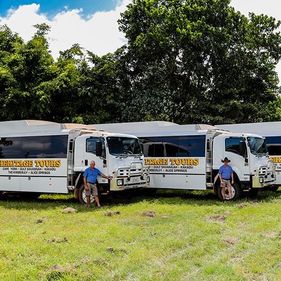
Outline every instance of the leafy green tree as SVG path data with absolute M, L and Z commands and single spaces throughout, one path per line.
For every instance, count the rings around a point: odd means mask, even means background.
M 83 98 L 81 95 L 81 85 L 83 77 L 82 73 L 82 69 L 85 63 L 84 55 L 81 48 L 77 43 L 69 49 L 61 52 L 57 62 L 54 63 L 54 67 L 56 72 L 56 76 L 52 79 L 46 82 L 42 85 L 50 100 L 50 104 L 47 111 L 45 115 L 45 119 L 52 120 L 58 122 L 77 122 L 77 113 L 79 110 L 80 105 L 79 104 Z M 80 123 L 84 119 L 79 119 Z
M 1 115 L 2 119 L 11 119 L 40 118 L 47 109 L 49 105 L 49 97 L 42 89 L 42 85 L 55 77 L 55 70 L 52 68 L 54 61 L 49 51 L 47 40 L 40 33 L 36 33 L 32 39 L 25 44 L 17 35 L 12 33 L 9 29 L 5 28 L 1 35 L 6 38 L 6 42 L 10 42 L 10 44 L 7 48 L 8 55 L 4 56 L 3 57 L 2 61 L 4 72 L 2 71 L 0 79 L 6 79 L 6 83 L 4 83 L 4 87 L 1 92 L 1 99 L 4 110 Z M 6 49 L 1 46 L 1 52 Z
M 123 119 L 132 120 L 155 119 L 164 119 L 182 123 L 191 123 L 200 122 L 209 123 L 261 121 L 267 117 L 266 105 L 275 101 L 278 81 L 275 68 L 281 56 L 281 37 L 277 30 L 281 23 L 271 17 L 251 14 L 247 17 L 236 11 L 230 5 L 230 0 L 134 0 L 123 14 L 119 22 L 120 30 L 124 32 L 128 40 L 128 44 L 122 56 L 122 70 L 127 74 L 129 83 L 126 94 L 127 103 L 125 107 Z
M 85 122 L 90 123 L 115 122 L 122 120 L 121 112 L 123 111 L 123 106 L 122 101 L 124 93 L 120 92 L 121 89 L 120 84 L 121 83 L 119 73 L 120 68 L 118 58 L 118 51 L 114 54 L 109 54 L 99 57 L 91 52 L 88 52 L 88 61 L 89 63 L 88 68 L 85 68 L 84 77 L 86 77 L 83 84 L 83 94 L 84 98 L 83 102 L 84 114 L 84 118 Z
M 19 47 L 23 45 L 23 42 L 19 36 L 15 34 L 6 26 L 1 26 L 0 29 L 0 101 L 1 105 L 0 117 L 2 121 L 8 118 L 10 113 L 7 107 L 7 100 L 9 97 L 9 92 L 16 86 L 17 82 L 13 75 L 13 74 L 9 66 L 11 59 L 16 56 L 16 51 Z

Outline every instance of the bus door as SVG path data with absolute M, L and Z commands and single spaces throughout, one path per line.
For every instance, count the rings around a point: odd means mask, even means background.
M 77 138 L 75 142 L 75 170 L 78 171 L 83 171 L 87 168 L 89 167 L 91 160 L 95 161 L 96 165 L 96 169 L 97 167 L 101 172 L 105 173 L 104 169 L 106 165 L 105 158 L 105 147 L 104 140 L 102 137 L 98 137 L 87 135 L 82 135 Z M 100 150 L 100 146 L 102 146 L 102 156 L 97 156 L 97 149 Z

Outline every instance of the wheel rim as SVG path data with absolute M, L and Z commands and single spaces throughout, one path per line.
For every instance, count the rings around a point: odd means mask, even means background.
M 224 188 L 224 197 L 223 194 L 223 189 L 221 189 L 221 193 L 223 198 L 225 199 L 223 200 L 231 200 L 235 198 L 236 192 L 235 188 L 232 186 L 229 188 Z
M 82 199 L 85 204 L 87 203 L 87 198 L 85 189 L 83 189 L 82 194 Z M 94 203 L 95 201 L 95 199 L 93 195 L 90 195 L 90 203 Z

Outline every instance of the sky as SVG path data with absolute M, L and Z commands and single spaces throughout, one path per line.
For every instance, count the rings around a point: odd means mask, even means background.
M 113 52 L 127 41 L 124 36 L 119 30 L 117 22 L 121 12 L 125 11 L 126 7 L 132 0 L 0 0 L 0 25 L 5 24 L 20 35 L 25 40 L 30 40 L 35 31 L 33 25 L 44 22 L 51 26 L 51 30 L 48 36 L 51 51 L 54 57 L 58 57 L 60 51 L 70 48 L 73 44 L 78 43 L 84 48 L 93 52 L 98 55 L 103 55 L 109 52 Z M 232 0 L 231 5 L 246 15 L 250 12 L 258 14 L 267 14 L 281 21 L 281 0 Z M 281 82 L 281 62 L 277 67 L 278 76 Z

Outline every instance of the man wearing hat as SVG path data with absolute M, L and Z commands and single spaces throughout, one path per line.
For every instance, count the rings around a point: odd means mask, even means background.
M 230 160 L 226 157 L 221 161 L 224 163 L 219 169 L 219 176 L 221 184 L 223 199 L 225 199 L 225 191 L 227 190 L 230 197 L 231 198 L 233 197 L 231 184 L 234 184 L 234 175 L 232 167 L 229 164 Z

